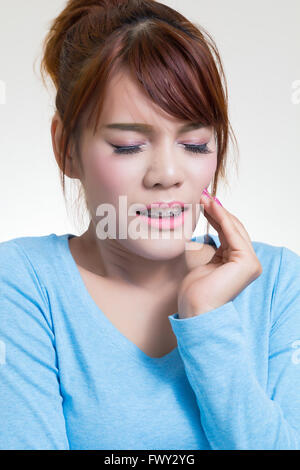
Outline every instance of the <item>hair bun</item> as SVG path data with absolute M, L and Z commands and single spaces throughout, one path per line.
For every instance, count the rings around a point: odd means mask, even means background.
M 57 88 L 58 88 L 59 78 L 59 71 L 60 59 L 65 39 L 68 32 L 72 27 L 88 15 L 92 17 L 97 14 L 97 10 L 108 11 L 116 8 L 120 10 L 124 7 L 128 6 L 131 2 L 135 3 L 135 0 L 69 0 L 63 10 L 50 24 L 50 28 L 43 42 L 43 57 L 41 65 L 41 72 L 42 78 L 45 84 L 45 77 L 48 73 Z

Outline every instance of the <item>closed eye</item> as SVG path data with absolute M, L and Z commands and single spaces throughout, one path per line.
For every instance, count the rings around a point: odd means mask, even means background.
M 126 147 L 118 146 L 111 144 L 114 149 L 114 153 L 119 154 L 129 154 L 138 153 L 143 151 L 141 146 L 130 146 Z M 212 153 L 212 152 L 207 146 L 207 144 L 196 145 L 194 144 L 182 144 L 185 148 L 186 151 L 194 153 L 199 153 L 203 154 Z

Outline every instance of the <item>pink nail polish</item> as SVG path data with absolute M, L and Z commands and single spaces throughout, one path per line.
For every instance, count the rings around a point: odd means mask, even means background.
M 217 199 L 219 198 L 214 197 L 213 198 L 217 203 L 218 204 L 223 207 L 219 200 Z
M 203 194 L 209 197 L 210 199 L 211 197 L 211 196 L 207 190 L 205 188 L 203 191 Z

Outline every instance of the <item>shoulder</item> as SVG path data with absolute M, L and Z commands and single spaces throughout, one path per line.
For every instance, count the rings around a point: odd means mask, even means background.
M 0 269 L 3 273 L 4 267 L 9 267 L 16 272 L 21 266 L 27 266 L 31 265 L 32 269 L 37 271 L 42 272 L 43 268 L 51 264 L 52 260 L 58 249 L 58 245 L 66 235 L 57 235 L 53 233 L 52 234 L 41 236 L 28 236 L 15 238 L 5 241 L 0 242 Z
M 275 296 L 278 298 L 285 288 L 289 291 L 300 289 L 299 279 L 300 273 L 300 255 L 286 246 L 279 246 L 264 242 L 252 240 L 252 245 L 258 258 L 261 263 L 263 270 L 262 274 L 251 284 L 262 284 L 266 287 L 272 286 L 275 300 Z M 216 248 L 219 248 L 220 242 L 218 235 L 214 234 L 210 236 L 215 244 Z M 203 237 L 197 237 L 195 241 L 201 241 Z
M 270 325 L 273 333 L 280 325 L 281 331 L 285 324 L 287 327 L 291 323 L 300 327 L 300 255 L 293 250 L 285 246 L 278 246 L 259 241 L 252 241 L 252 245 L 261 264 L 263 269 L 262 274 L 252 283 L 245 289 L 253 301 L 261 301 L 265 308 L 269 303 L 270 311 Z M 212 234 L 212 236 L 218 248 L 221 245 L 217 236 Z
M 282 247 L 281 251 L 278 271 L 273 291 L 272 314 L 272 334 L 279 326 L 281 327 L 280 332 L 283 333 L 285 328 L 292 328 L 299 336 L 300 330 L 300 256 L 292 250 L 286 247 Z
M 9 240 L 0 242 L 0 255 L 2 260 L 7 258 L 16 257 L 21 257 L 38 254 L 44 253 L 50 247 L 53 242 L 54 237 L 58 237 L 54 234 L 39 236 L 27 236 L 14 238 Z
M 284 292 L 287 294 L 296 291 L 300 293 L 300 255 L 291 249 L 285 246 L 279 246 L 257 241 L 253 241 L 252 244 L 265 272 L 265 276 L 272 279 L 273 283 L 274 303 Z
M 258 241 L 252 241 L 253 247 L 261 263 L 263 270 L 262 274 L 249 286 L 249 295 L 254 303 L 255 308 L 255 303 L 259 302 L 264 311 L 268 311 L 269 330 L 270 336 L 277 345 L 282 343 L 285 344 L 287 338 L 299 339 L 300 329 L 300 255 L 293 250 L 285 246 L 278 246 Z
M 263 268 L 263 272 L 260 277 L 264 285 L 272 285 L 272 309 L 275 314 L 275 309 L 278 309 L 280 303 L 283 305 L 292 294 L 298 295 L 298 300 L 300 303 L 300 255 L 291 249 L 285 246 L 277 246 L 261 242 L 252 242 L 254 248 Z
M 260 241 L 254 241 L 253 239 L 252 244 L 253 248 L 263 267 L 267 271 L 271 274 L 271 272 L 276 275 L 282 262 L 282 255 L 283 251 L 288 253 L 288 255 L 295 259 L 300 257 L 294 252 L 283 246 L 278 246 L 268 243 Z M 210 246 L 213 246 L 215 250 L 220 247 L 220 241 L 218 235 L 213 234 L 209 234 L 208 242 Z M 199 243 L 203 243 L 203 235 L 192 238 L 191 240 Z
M 55 234 L 51 234 L 44 236 L 20 237 L 0 242 L 0 286 L 2 302 L 12 302 L 18 298 L 23 302 L 28 299 L 46 308 L 48 305 L 48 300 L 46 290 L 44 285 L 46 280 L 47 269 L 45 269 L 51 261 L 51 251 L 54 245 Z
M 52 240 L 53 234 L 45 236 L 32 236 L 14 238 L 6 241 L 0 242 L 0 274 L 2 278 L 15 276 L 18 278 L 22 275 L 24 275 L 24 271 L 37 271 L 45 261 L 47 252 L 49 256 L 49 250 L 53 242 Z
M 252 240 L 252 245 L 255 251 L 257 256 L 261 262 L 267 269 L 268 265 L 278 271 L 279 267 L 284 263 L 291 262 L 292 260 L 297 263 L 297 261 L 299 262 L 300 257 L 297 253 L 290 249 L 284 246 L 279 246 L 264 242 Z M 216 248 L 219 248 L 220 244 L 219 237 L 216 235 L 209 234 L 215 244 Z M 201 240 L 201 237 L 198 238 Z

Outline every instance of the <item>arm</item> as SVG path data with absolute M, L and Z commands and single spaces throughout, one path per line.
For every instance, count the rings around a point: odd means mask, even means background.
M 55 347 L 55 340 L 52 328 L 46 292 L 40 283 L 34 269 L 22 249 L 14 241 L 0 242 L 0 402 L 0 449 L 11 450 L 35 450 L 40 449 L 56 450 L 69 450 L 62 405 L 62 397 L 60 393 L 59 378 Z
M 300 348 L 300 324 L 300 256 L 286 248 L 281 248 L 282 260 L 279 272 L 273 307 L 273 326 L 270 333 L 269 343 L 270 347 L 268 385 L 266 392 L 258 382 L 248 355 L 247 342 L 237 309 L 232 301 L 215 309 L 194 317 L 179 319 L 177 313 L 169 317 L 178 341 L 178 345 L 190 383 L 195 393 L 200 412 L 202 425 L 212 449 L 263 449 L 268 450 L 275 449 L 300 450 Z

